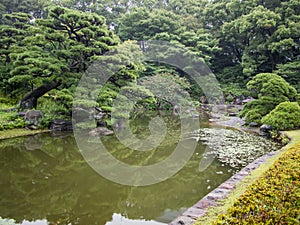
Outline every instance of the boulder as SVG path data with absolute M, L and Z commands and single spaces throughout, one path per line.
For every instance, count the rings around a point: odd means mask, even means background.
M 259 124 L 255 122 L 252 122 L 248 124 L 250 125 L 248 126 L 253 127 L 258 127 L 259 125 Z
M 78 122 L 84 122 L 90 120 L 92 117 L 92 113 L 85 109 L 77 107 L 73 109 L 72 114 L 73 119 L 74 119 Z
M 259 134 L 262 136 L 271 137 L 271 131 L 273 130 L 273 126 L 271 125 L 263 124 L 260 128 Z
M 106 127 L 107 125 L 106 121 L 105 120 L 105 116 L 108 115 L 104 112 L 103 112 L 101 108 L 95 107 L 94 115 L 93 116 L 95 121 L 97 125 L 97 127 Z
M 73 130 L 72 123 L 71 121 L 68 121 L 60 119 L 55 119 L 51 122 L 50 126 L 50 130 L 55 131 L 71 131 Z
M 29 126 L 33 126 L 31 125 L 38 127 L 43 117 L 43 113 L 39 110 L 30 110 L 26 112 L 24 116 L 24 121 L 29 123 Z

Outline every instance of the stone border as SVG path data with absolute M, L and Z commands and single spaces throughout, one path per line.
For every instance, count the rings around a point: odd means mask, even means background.
M 264 155 L 255 160 L 247 166 L 237 173 L 230 178 L 204 197 L 194 205 L 188 209 L 180 216 L 174 220 L 168 225 L 190 225 L 194 224 L 199 217 L 205 216 L 207 212 L 210 207 L 217 206 L 219 200 L 224 199 L 233 191 L 238 183 L 244 180 L 246 176 L 250 175 L 251 171 L 257 169 L 260 165 L 264 164 L 267 160 L 279 154 L 282 149 L 280 150 L 271 152 Z

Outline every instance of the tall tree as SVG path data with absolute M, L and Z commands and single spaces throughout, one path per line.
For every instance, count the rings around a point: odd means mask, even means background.
M 10 55 L 13 59 L 12 64 L 14 68 L 11 72 L 12 76 L 9 80 L 12 83 L 29 83 L 32 88 L 31 92 L 24 97 L 21 101 L 21 107 L 36 107 L 37 103 L 37 99 L 52 89 L 71 85 L 80 78 L 80 73 L 86 70 L 96 56 L 102 55 L 118 44 L 118 38 L 109 30 L 105 24 L 105 18 L 92 13 L 85 13 L 58 7 L 50 9 L 48 19 L 37 19 L 34 24 L 27 28 L 28 35 L 19 43 L 14 47 L 14 51 Z
M 36 18 L 41 18 L 44 14 L 44 8 L 48 3 L 44 0 L 2 0 L 0 4 L 0 23 L 6 23 L 4 18 L 2 16 L 5 14 L 9 14 L 15 12 L 20 12 L 27 13 Z

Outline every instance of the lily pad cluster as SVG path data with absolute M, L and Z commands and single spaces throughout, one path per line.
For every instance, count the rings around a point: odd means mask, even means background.
M 200 141 L 208 146 L 207 150 L 203 155 L 204 158 L 212 155 L 218 159 L 218 160 L 235 168 L 240 168 L 246 166 L 257 158 L 263 155 L 268 152 L 276 151 L 279 147 L 278 144 L 271 141 L 262 137 L 249 133 L 241 131 L 235 130 L 224 129 L 214 128 L 202 128 L 192 133 L 190 138 L 194 138 Z

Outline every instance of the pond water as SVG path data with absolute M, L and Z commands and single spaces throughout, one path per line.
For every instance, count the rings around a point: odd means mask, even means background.
M 79 150 L 75 139 L 72 133 L 58 133 L 40 134 L 32 136 L 2 140 L 0 144 L 0 217 L 7 219 L 12 219 L 18 224 L 38 224 L 42 225 L 46 224 L 121 225 L 137 224 L 142 225 L 160 225 L 168 223 L 178 216 L 185 210 L 194 204 L 204 196 L 230 177 L 245 164 L 245 160 L 235 164 L 227 160 L 223 150 L 217 152 L 206 167 L 199 170 L 199 163 L 203 158 L 211 156 L 211 152 L 207 152 L 207 135 L 214 131 L 218 132 L 226 130 L 211 128 L 205 123 L 201 123 L 201 129 L 187 137 L 188 141 L 198 141 L 195 151 L 188 163 L 177 173 L 165 181 L 148 186 L 140 187 L 125 186 L 108 180 L 94 171 L 84 159 Z M 168 128 L 167 135 L 161 145 L 152 151 L 144 152 L 133 151 L 118 143 L 118 139 L 114 135 L 101 138 L 110 153 L 116 158 L 130 164 L 152 164 L 158 161 L 163 160 L 171 154 L 177 144 L 180 131 L 180 125 L 175 118 L 167 120 Z M 276 144 L 262 139 L 250 134 L 237 131 L 231 131 L 225 134 L 226 138 L 217 148 L 237 149 L 240 143 L 245 147 L 252 146 L 255 156 L 248 157 L 250 161 L 266 152 L 277 148 Z M 149 134 L 147 118 L 139 118 L 131 123 L 133 131 L 138 137 Z M 253 147 L 251 140 L 258 143 Z M 196 118 L 194 122 L 200 122 Z M 237 158 L 241 158 L 239 154 Z

